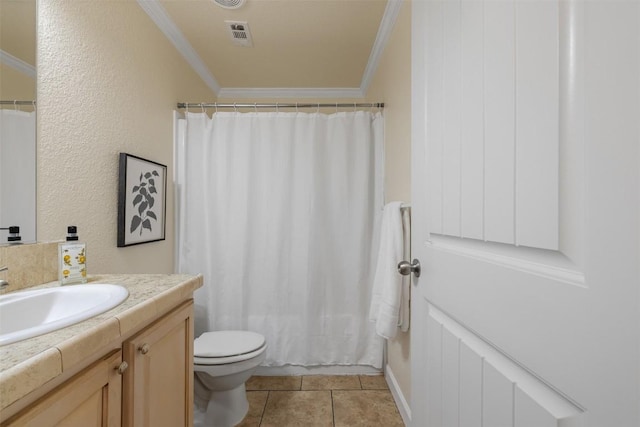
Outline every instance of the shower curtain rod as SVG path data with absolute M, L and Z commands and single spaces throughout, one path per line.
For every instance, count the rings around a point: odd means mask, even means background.
M 200 108 L 231 108 L 235 109 L 240 108 L 269 108 L 273 109 L 286 108 L 384 108 L 384 103 L 216 103 L 177 103 L 177 109 Z
M 0 100 L 0 105 L 32 105 L 36 104 L 36 100 L 31 101 L 21 100 Z

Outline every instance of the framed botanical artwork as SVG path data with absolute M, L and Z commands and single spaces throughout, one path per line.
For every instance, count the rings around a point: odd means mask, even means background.
M 121 247 L 157 241 L 165 239 L 166 217 L 166 194 L 167 166 L 126 153 L 119 153 L 119 160 L 118 223 L 118 237 L 117 246 Z

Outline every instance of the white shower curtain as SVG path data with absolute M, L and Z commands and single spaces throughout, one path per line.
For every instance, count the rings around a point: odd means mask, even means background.
M 282 113 L 215 113 L 211 119 L 205 114 L 186 113 L 186 121 L 177 125 L 176 172 L 178 207 L 178 266 L 180 272 L 204 274 L 205 286 L 196 292 L 196 336 L 206 330 L 240 329 L 257 331 L 265 336 L 268 344 L 266 366 L 366 365 L 380 368 L 382 364 L 382 340 L 375 335 L 374 325 L 367 320 L 383 194 L 383 119 L 381 113 L 358 112 L 330 114 Z

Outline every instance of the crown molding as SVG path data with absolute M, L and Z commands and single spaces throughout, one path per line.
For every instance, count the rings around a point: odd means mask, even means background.
M 222 88 L 218 94 L 218 98 L 233 98 L 237 99 L 260 98 L 296 98 L 300 99 L 309 98 L 364 98 L 377 69 L 383 52 L 390 38 L 404 0 L 388 0 L 370 56 L 362 78 L 360 88 Z
M 0 63 L 8 66 L 32 78 L 36 79 L 36 67 L 12 55 L 5 51 L 0 49 Z
M 377 69 L 383 52 L 390 38 L 398 16 L 404 0 L 388 0 L 374 44 L 366 67 L 361 82 L 360 89 L 362 93 L 366 95 L 368 89 Z
M 217 81 L 199 56 L 169 16 L 158 0 L 136 0 L 140 6 L 171 42 L 210 89 L 220 98 L 249 99 L 254 98 L 364 98 L 377 69 L 383 52 L 387 44 L 404 0 L 389 0 L 387 4 L 359 88 L 221 88 Z
M 220 90 L 220 86 L 215 78 L 210 72 L 208 68 L 187 40 L 183 33 L 179 29 L 169 16 L 158 0 L 136 0 L 139 5 L 165 35 L 209 88 L 217 95 Z
M 218 94 L 218 98 L 222 99 L 226 98 L 233 99 L 248 99 L 271 98 L 295 98 L 299 99 L 312 98 L 363 98 L 364 96 L 360 88 L 222 88 Z

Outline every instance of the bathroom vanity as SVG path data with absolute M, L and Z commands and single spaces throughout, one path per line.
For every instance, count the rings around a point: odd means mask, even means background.
M 129 298 L 113 309 L 88 320 L 48 334 L 0 347 L 0 426 L 48 426 L 52 425 L 113 426 L 191 426 L 193 406 L 193 292 L 202 285 L 202 277 L 186 275 L 106 275 L 93 277 L 91 282 L 120 284 L 129 290 Z M 59 286 L 55 282 L 41 286 Z

